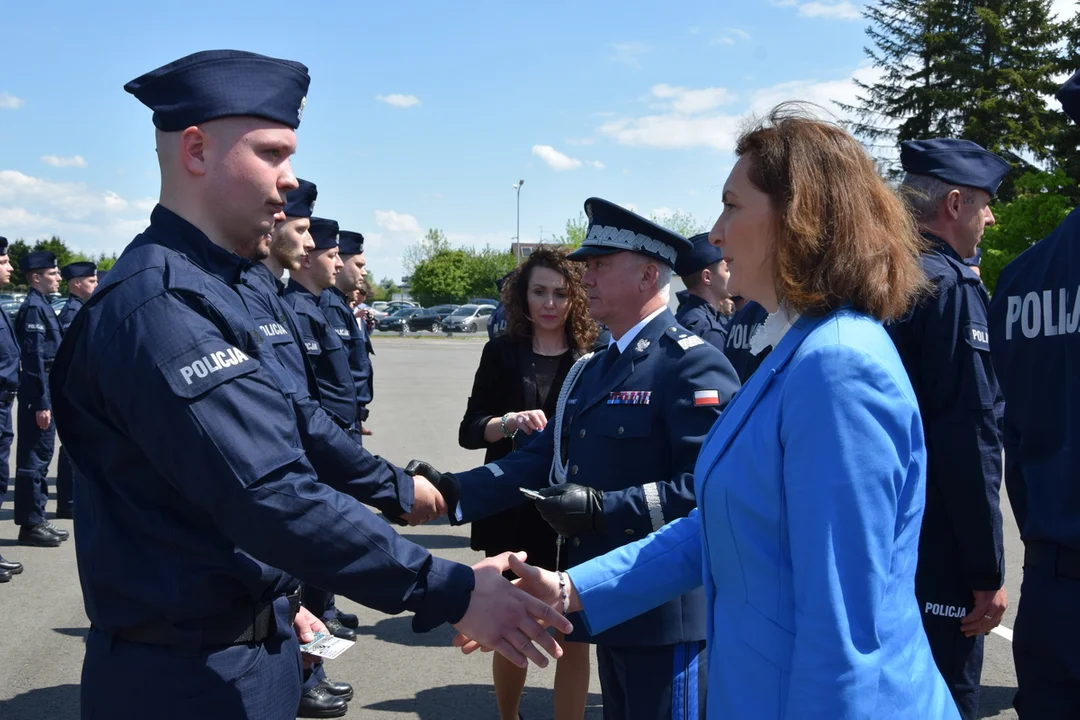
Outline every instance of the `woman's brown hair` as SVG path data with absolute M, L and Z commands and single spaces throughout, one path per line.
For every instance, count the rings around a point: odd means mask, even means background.
M 880 320 L 897 319 L 905 313 L 924 288 L 925 280 L 919 257 L 925 244 L 905 204 L 877 173 L 870 157 L 853 137 L 837 125 L 811 117 L 801 104 L 788 103 L 778 106 L 764 119 L 742 134 L 736 145 L 736 155 L 749 160 L 748 173 L 751 183 L 768 196 L 777 215 L 775 230 L 776 296 L 798 313 L 820 314 L 847 304 Z
M 588 296 L 582 281 L 584 264 L 566 259 L 568 252 L 565 248 L 541 245 L 534 250 L 523 264 L 507 278 L 502 288 L 501 296 L 507 321 L 507 333 L 517 341 L 532 337 L 532 323 L 529 319 L 527 294 L 532 270 L 537 267 L 549 268 L 565 277 L 568 308 L 565 330 L 568 346 L 581 353 L 590 350 L 598 335 L 598 327 L 588 312 Z

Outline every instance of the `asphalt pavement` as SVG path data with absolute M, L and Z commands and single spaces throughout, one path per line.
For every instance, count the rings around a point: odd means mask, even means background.
M 73 540 L 53 550 L 17 546 L 17 529 L 12 520 L 12 488 L 0 512 L 0 554 L 25 564 L 27 570 L 0 589 L 0 720 L 76 720 L 79 716 L 79 677 L 88 622 L 83 610 Z M 327 666 L 330 678 L 352 682 L 357 693 L 346 718 L 445 720 L 484 720 L 497 718 L 491 686 L 489 657 L 480 655 L 465 657 L 449 645 L 453 631 L 445 627 L 424 635 L 412 634 L 409 616 L 386 616 L 339 597 L 338 606 L 361 616 L 360 638 L 355 646 Z M 402 465 L 412 458 L 425 459 L 441 470 L 463 470 L 483 463 L 483 453 L 457 447 L 457 430 L 483 346 L 483 335 L 448 339 L 428 333 L 402 338 L 383 333 L 374 335 L 375 398 L 367 425 L 375 433 L 364 441 L 371 451 Z M 1010 704 L 1016 683 L 1007 631 L 987 637 L 981 718 L 1016 718 Z M 469 549 L 468 530 L 439 523 L 403 532 L 440 556 L 472 565 L 483 556 Z M 1012 628 L 1021 575 L 1022 547 L 1008 503 L 1003 499 L 1009 604 L 1003 628 Z M 521 709 L 527 720 L 551 718 L 554 664 L 546 669 L 531 668 Z M 594 664 L 587 719 L 600 719 L 600 693 Z M 153 720 L 158 714 L 148 707 L 141 716 Z M 58 520 L 55 524 L 71 531 L 72 521 Z M 10 473 L 14 478 L 14 447 Z

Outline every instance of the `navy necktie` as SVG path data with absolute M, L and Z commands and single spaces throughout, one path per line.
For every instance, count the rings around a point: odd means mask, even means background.
M 620 356 L 618 345 L 613 343 L 609 347 L 606 352 L 601 364 L 602 368 L 601 372 L 601 376 L 605 376 L 616 362 Z

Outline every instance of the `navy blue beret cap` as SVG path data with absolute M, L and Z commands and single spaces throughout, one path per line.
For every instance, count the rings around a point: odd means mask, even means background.
M 1056 95 L 1062 106 L 1063 111 L 1076 123 L 1080 124 L 1080 71 L 1077 71 L 1059 90 Z
M 306 67 L 299 63 L 236 50 L 214 50 L 194 53 L 150 72 L 126 84 L 124 89 L 154 111 L 153 122 L 158 129 L 167 132 L 176 132 L 201 123 L 228 116 L 254 116 L 280 123 L 294 129 L 300 124 L 310 80 Z
M 38 251 L 29 253 L 19 260 L 19 265 L 23 273 L 27 273 L 34 270 L 47 269 L 57 267 L 57 262 L 55 254 L 47 251 Z
M 286 217 L 299 218 L 308 218 L 312 216 L 318 192 L 315 184 L 302 179 L 298 179 L 299 187 L 287 193 L 286 198 L 286 203 L 283 209 Z
M 709 266 L 719 262 L 723 257 L 721 250 L 707 240 L 710 233 L 701 233 L 688 239 L 692 245 L 692 249 L 679 255 L 675 267 L 675 273 L 681 277 L 689 276 Z
M 361 233 L 343 230 L 339 232 L 339 247 L 341 255 L 352 255 L 359 254 L 364 252 L 364 238 Z
M 656 259 L 673 268 L 679 254 L 688 252 L 692 247 L 689 241 L 681 236 L 611 202 L 597 198 L 589 198 L 585 203 L 585 212 L 589 221 L 589 229 L 581 247 L 569 255 L 569 259 L 582 261 L 591 256 L 612 254 L 625 251 L 635 252 Z
M 0 256 L 6 256 L 8 253 L 8 240 L 6 237 L 0 236 Z
M 981 189 L 994 196 L 1010 168 L 1009 162 L 971 141 L 947 138 L 902 142 L 900 159 L 903 169 L 910 174 L 931 176 L 950 184 Z
M 309 232 L 313 239 L 316 250 L 326 250 L 339 246 L 339 225 L 336 221 L 324 218 L 312 217 Z
M 92 262 L 75 262 L 67 265 L 61 269 L 61 277 L 65 280 L 70 280 L 85 277 L 95 276 L 96 272 L 96 264 Z

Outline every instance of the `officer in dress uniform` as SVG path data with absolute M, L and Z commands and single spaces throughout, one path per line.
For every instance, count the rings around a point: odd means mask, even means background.
M 46 251 L 31 252 L 20 260 L 20 266 L 31 287 L 13 322 L 19 344 L 22 369 L 18 393 L 16 465 L 16 480 L 14 514 L 15 523 L 20 526 L 19 544 L 40 547 L 55 547 L 68 538 L 68 532 L 56 527 L 46 519 L 46 504 L 48 496 L 47 472 L 55 449 L 55 430 L 52 418 L 52 400 L 47 382 L 61 339 L 61 331 L 56 314 L 45 295 L 58 291 L 60 276 L 55 255 Z
M 754 335 L 765 322 L 769 312 L 761 305 L 753 301 L 747 301 L 732 317 L 728 325 L 724 353 L 738 374 L 741 383 L 746 383 L 748 379 L 768 355 L 772 348 L 766 348 L 757 353 L 751 352 L 751 341 Z
M 730 305 L 730 294 L 727 290 L 728 271 L 720 249 L 708 241 L 708 233 L 701 233 L 689 239 L 694 249 L 680 255 L 676 264 L 675 271 L 682 279 L 687 289 L 678 293 L 679 305 L 675 315 L 677 322 L 718 349 L 724 350 L 731 315 L 720 312 L 719 307 Z
M 452 521 L 469 522 L 526 501 L 518 488 L 541 489 L 546 498 L 536 501 L 541 514 L 567 541 L 560 550 L 570 567 L 642 538 L 674 519 L 688 515 L 695 506 L 693 470 L 704 437 L 739 386 L 734 370 L 719 351 L 677 323 L 667 306 L 667 284 L 678 253 L 690 251 L 689 241 L 607 201 L 592 198 L 584 205 L 591 226 L 581 248 L 569 256 L 589 264 L 583 280 L 588 290 L 591 316 L 608 324 L 612 335 L 608 347 L 582 357 L 566 377 L 553 421 L 530 444 L 492 464 L 448 477 L 460 485 L 460 503 Z M 582 623 L 567 640 L 596 643 L 605 719 L 705 718 L 706 656 L 704 649 L 706 614 L 703 590 L 699 588 L 626 623 L 593 636 Z M 429 471 L 423 463 L 411 469 Z
M 87 615 L 91 620 L 82 675 L 81 711 L 84 718 L 142 718 L 166 698 L 169 716 L 180 718 L 292 720 L 299 704 L 301 659 L 297 637 L 310 635 L 296 614 L 296 575 L 384 612 L 414 611 L 417 632 L 450 622 L 515 660 L 543 660 L 533 642 L 558 655 L 540 620 L 569 629 L 555 611 L 525 596 L 501 577 L 506 558 L 473 569 L 442 560 L 402 538 L 353 498 L 341 492 L 351 477 L 317 477 L 298 434 L 302 421 L 272 365 L 272 352 L 238 292 L 253 245 L 268 243 L 287 191 L 296 187 L 290 161 L 310 77 L 302 64 L 227 49 L 196 53 L 144 75 L 124 87 L 153 110 L 163 191 L 148 228 L 134 240 L 70 326 L 50 378 L 59 432 L 79 472 L 76 550 Z
M 94 262 L 73 262 L 61 268 L 61 276 L 68 284 L 70 294 L 57 318 L 62 334 L 67 331 L 76 314 L 95 289 L 98 281 L 96 266 Z M 65 449 L 61 446 L 58 451 L 56 489 L 57 508 L 55 517 L 69 519 L 73 518 L 73 469 Z
M 283 297 L 298 316 L 300 336 L 317 382 L 321 406 L 347 432 L 354 432 L 357 419 L 356 390 L 345 344 L 319 305 L 319 298 L 322 292 L 332 285 L 336 276 L 343 266 L 339 253 L 339 226 L 336 221 L 311 216 L 308 229 L 315 245 L 291 275 Z M 329 631 L 336 636 L 351 641 L 357 640 L 355 630 L 343 625 L 339 619 L 333 594 L 309 584 L 304 584 L 302 598 L 303 604 L 325 623 Z
M 370 357 L 374 352 L 367 332 L 366 323 L 358 323 L 346 299 L 346 295 L 365 286 L 366 264 L 364 253 L 364 239 L 361 233 L 340 230 L 338 250 L 343 266 L 335 277 L 334 284 L 322 291 L 318 304 L 333 330 L 343 342 L 356 393 L 356 419 L 355 436 L 357 441 L 361 442 L 362 435 L 371 433 L 364 430 L 363 425 L 369 415 L 367 405 L 373 400 L 373 370 Z
M 10 451 L 14 436 L 11 415 L 12 406 L 19 386 L 19 347 L 12 321 L 7 313 L 0 311 L 0 370 L 0 506 L 8 490 Z M 0 236 L 0 285 L 8 284 L 11 278 L 12 268 L 8 252 L 8 239 Z M 0 582 L 9 582 L 14 574 L 19 574 L 24 570 L 21 563 L 6 560 L 0 556 Z
M 927 499 L 920 540 L 916 593 L 934 658 L 964 718 L 977 717 L 984 635 L 999 623 L 1005 610 L 1004 553 L 999 502 L 1002 445 L 1000 426 L 1003 401 L 991 362 L 987 329 L 988 295 L 981 282 L 963 261 L 973 256 L 986 226 L 995 222 L 988 205 L 1009 168 L 1008 162 L 971 142 L 952 138 L 903 142 L 900 161 L 907 173 L 902 188 L 930 246 L 923 254 L 923 266 L 932 290 L 904 319 L 888 326 L 918 397 L 927 445 Z
M 303 255 L 314 246 L 307 228 L 317 194 L 315 184 L 298 179 L 299 187 L 288 193 L 284 210 L 286 221 L 276 226 L 268 250 L 256 245 L 248 259 L 254 261 L 237 288 L 255 322 L 273 352 L 265 364 L 279 375 L 281 384 L 292 398 L 297 411 L 301 441 L 315 472 L 320 476 L 354 477 L 347 489 L 353 497 L 382 511 L 389 518 L 413 521 L 434 519 L 438 514 L 430 502 L 437 493 L 424 478 L 412 478 L 399 469 L 363 450 L 319 405 L 317 383 L 299 342 L 299 321 L 292 309 L 280 296 L 284 288 L 279 278 L 285 270 L 298 268 Z M 305 669 L 303 691 L 297 713 L 299 717 L 334 717 L 346 714 L 354 690 L 349 683 L 330 681 L 320 661 Z M 359 624 L 355 615 L 343 615 L 354 622 L 353 629 Z M 338 621 L 350 627 L 339 612 Z M 413 506 L 417 492 L 421 496 Z
M 990 307 L 991 356 L 1006 400 L 1004 416 L 1005 476 L 1008 493 L 1025 548 L 1023 581 L 1015 624 L 1013 649 L 1018 685 L 1014 705 L 1021 719 L 1062 720 L 1080 717 L 1080 631 L 1072 619 L 1080 605 L 1080 419 L 1076 410 L 1080 405 L 1080 375 L 1077 371 L 1080 343 L 1080 209 L 1074 210 L 1050 235 L 1022 253 L 1001 272 Z M 1057 96 L 1068 116 L 1080 124 L 1080 76 L 1078 72 L 1060 89 Z

